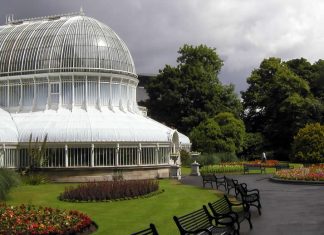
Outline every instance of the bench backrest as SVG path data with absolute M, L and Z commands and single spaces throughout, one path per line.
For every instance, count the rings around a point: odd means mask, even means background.
M 228 179 L 225 175 L 224 178 L 226 182 L 227 185 L 233 188 L 235 188 L 236 183 L 233 179 L 229 178 Z
M 215 217 L 216 216 L 217 216 L 231 212 L 231 208 L 227 198 L 224 194 L 224 197 L 223 197 L 216 201 L 212 203 L 208 203 L 209 206 Z
M 212 174 L 208 174 L 204 175 L 201 175 L 204 181 L 215 181 L 215 176 Z
M 150 224 L 150 227 L 148 228 L 135 233 L 130 234 L 132 235 L 158 235 L 158 233 L 154 224 Z
M 289 163 L 282 163 L 276 166 L 276 167 L 280 169 L 289 169 L 290 168 Z
M 261 169 L 262 167 L 262 165 L 260 164 L 243 164 L 243 167 L 246 169 Z
M 246 196 L 247 192 L 247 189 L 245 187 L 244 188 L 242 184 L 237 184 L 236 187 L 237 190 L 241 195 Z
M 181 233 L 182 234 L 183 234 L 187 231 L 195 231 L 199 229 L 205 229 L 211 226 L 212 226 L 212 218 L 207 209 L 204 205 L 203 208 L 192 212 L 186 215 L 180 217 L 174 216 L 173 218 L 179 229 Z

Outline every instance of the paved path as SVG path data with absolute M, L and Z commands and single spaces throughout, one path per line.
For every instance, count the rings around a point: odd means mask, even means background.
M 268 180 L 272 175 L 262 174 L 250 174 L 248 175 L 229 175 L 227 176 L 236 179 L 240 182 L 247 183 L 248 188 L 258 188 L 261 194 L 262 214 L 260 217 L 258 214 L 256 208 L 252 207 L 252 221 L 254 228 L 250 230 L 246 221 L 241 224 L 241 235 L 320 235 L 324 235 L 324 186 L 304 185 L 287 184 L 275 183 Z M 189 184 L 202 187 L 202 182 L 201 177 L 193 176 L 185 176 L 181 181 L 185 184 Z

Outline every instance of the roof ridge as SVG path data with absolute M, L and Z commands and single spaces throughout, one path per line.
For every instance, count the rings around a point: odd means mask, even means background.
M 83 10 L 79 12 L 74 12 L 62 14 L 51 15 L 47 16 L 37 17 L 21 19 L 13 19 L 13 15 L 11 20 L 10 18 L 9 18 L 6 24 L 17 24 L 22 23 L 28 21 L 34 21 L 49 20 L 53 20 L 58 19 L 62 17 L 82 16 L 84 16 Z

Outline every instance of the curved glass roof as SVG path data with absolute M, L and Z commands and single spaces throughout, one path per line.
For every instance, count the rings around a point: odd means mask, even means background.
M 166 126 L 147 117 L 133 113 L 128 112 L 104 110 L 100 111 L 96 109 L 90 109 L 86 111 L 80 108 L 74 108 L 72 112 L 65 109 L 51 110 L 47 110 L 43 112 L 23 113 L 19 113 L 11 114 L 12 119 L 16 126 L 19 134 L 18 141 L 24 143 L 28 143 L 31 132 L 34 138 L 43 139 L 47 133 L 49 143 L 62 143 L 81 142 L 85 143 L 94 142 L 156 142 L 158 143 L 163 142 L 167 143 L 171 141 L 174 130 Z M 179 133 L 179 140 L 181 144 L 190 144 L 189 138 L 184 135 Z
M 18 138 L 19 134 L 18 133 L 17 128 L 10 114 L 4 110 L 0 108 L 0 143 L 18 143 Z M 1 149 L 1 145 L 0 147 Z
M 63 72 L 103 72 L 127 74 L 136 77 L 136 73 L 134 63 L 130 53 L 126 45 L 112 29 L 100 22 L 92 18 L 81 15 L 75 15 L 73 16 L 60 16 L 45 18 L 39 20 L 13 21 L 6 25 L 0 27 L 0 77 L 6 76 L 30 74 L 40 73 Z

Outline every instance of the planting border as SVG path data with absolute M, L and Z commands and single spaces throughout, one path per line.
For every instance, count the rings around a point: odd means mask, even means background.
M 275 177 L 271 177 L 270 179 L 269 177 L 269 180 L 276 183 L 291 184 L 308 185 L 323 185 L 324 187 L 324 181 L 314 181 L 298 180 L 291 180 L 283 179 Z
M 83 203 L 92 203 L 107 202 L 111 202 L 122 201 L 129 200 L 140 199 L 149 198 L 160 194 L 164 192 L 166 190 L 162 189 L 160 190 L 158 190 L 145 195 L 132 197 L 121 198 L 117 199 L 109 200 L 101 200 L 95 201 L 97 200 L 91 200 L 85 201 L 76 200 L 60 199 L 58 195 L 58 200 L 66 202 Z

